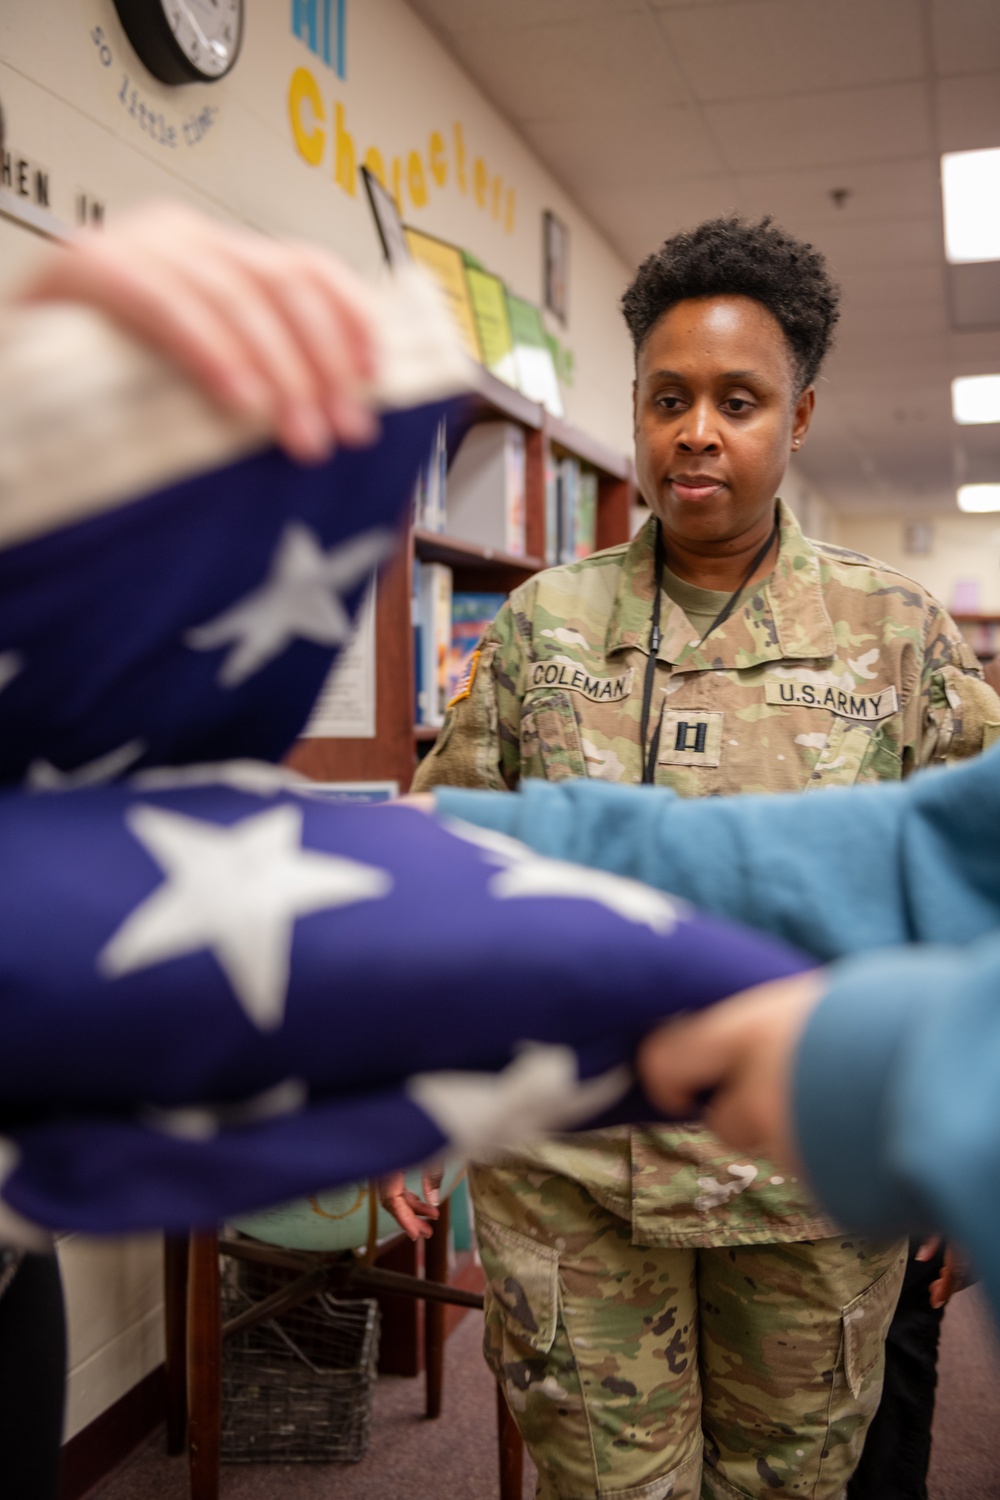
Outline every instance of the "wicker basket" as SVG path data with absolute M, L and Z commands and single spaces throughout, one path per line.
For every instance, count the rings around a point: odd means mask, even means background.
M 222 1461 L 231 1462 L 358 1462 L 366 1452 L 378 1352 L 379 1316 L 377 1303 L 370 1299 L 341 1301 L 319 1292 L 288 1312 L 225 1338 L 223 1345 Z M 223 1271 L 223 1318 L 230 1318 L 277 1289 L 273 1269 L 228 1260 Z

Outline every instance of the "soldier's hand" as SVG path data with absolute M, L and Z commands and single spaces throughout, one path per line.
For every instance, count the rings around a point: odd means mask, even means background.
M 681 1120 L 701 1116 L 710 1129 L 736 1150 L 760 1154 L 798 1168 L 792 1116 L 791 1091 L 794 1056 L 808 1017 L 824 991 L 821 972 L 813 972 L 755 987 L 698 1014 L 673 1020 L 650 1035 L 639 1049 L 636 1066 L 650 1101 Z M 711 1097 L 706 1109 L 698 1104 L 707 1092 Z
M 377 425 L 364 394 L 375 374 L 376 346 L 367 290 L 346 266 L 318 246 L 274 240 L 246 229 L 224 225 L 176 202 L 151 203 L 123 214 L 104 231 L 83 230 L 63 246 L 47 250 L 14 302 L 74 301 L 96 307 L 165 356 L 180 364 L 206 393 L 237 414 L 261 421 L 291 456 L 306 463 L 327 457 L 336 442 L 363 443 L 373 439 Z
M 389 1174 L 379 1180 L 379 1195 L 383 1206 L 392 1216 L 412 1241 L 430 1237 L 433 1231 L 432 1221 L 439 1219 L 440 1186 L 443 1174 L 440 1170 L 426 1170 L 422 1176 L 422 1185 L 423 1198 L 406 1187 L 404 1174 L 400 1172 Z

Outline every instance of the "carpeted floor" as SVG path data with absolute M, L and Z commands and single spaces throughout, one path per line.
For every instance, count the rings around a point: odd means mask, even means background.
M 498 1493 L 493 1384 L 480 1358 L 481 1317 L 468 1315 L 448 1343 L 444 1417 L 436 1423 L 422 1419 L 423 1381 L 383 1377 L 376 1390 L 369 1454 L 356 1466 L 223 1466 L 220 1500 L 495 1500 Z M 974 1289 L 956 1297 L 945 1320 L 938 1408 L 935 1421 L 930 1500 L 1000 1500 L 1000 1355 L 982 1299 Z M 126 1468 L 100 1491 L 99 1500 L 188 1500 L 186 1460 L 165 1458 L 161 1434 L 136 1456 Z M 526 1469 L 524 1495 L 533 1495 L 534 1475 Z

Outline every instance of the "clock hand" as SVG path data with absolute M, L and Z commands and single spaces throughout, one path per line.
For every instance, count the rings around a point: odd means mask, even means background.
M 228 54 L 227 49 L 215 39 L 211 40 L 206 36 L 194 14 L 191 6 L 180 0 L 183 9 L 192 27 L 195 31 L 200 41 L 205 48 L 219 57 L 224 59 Z

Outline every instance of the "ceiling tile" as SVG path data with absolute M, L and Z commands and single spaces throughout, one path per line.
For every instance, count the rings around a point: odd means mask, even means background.
M 924 71 L 919 0 L 837 0 L 800 0 L 791 12 L 786 0 L 759 0 L 755 3 L 702 6 L 661 12 L 660 23 L 696 97 L 706 101 L 758 98 L 921 78 Z
M 653 10 L 674 10 L 683 9 L 702 10 L 708 6 L 743 4 L 747 5 L 757 3 L 759 0 L 650 0 Z M 797 9 L 798 0 L 781 0 L 790 12 L 793 7 Z
M 951 374 L 967 374 L 1000 372 L 1000 330 L 971 330 L 953 333 L 948 341 L 948 359 Z
M 801 233 L 826 256 L 834 270 L 846 275 L 854 268 L 876 267 L 888 264 L 894 267 L 913 264 L 938 265 L 942 258 L 942 234 L 940 216 L 917 218 L 803 226 Z
M 1000 329 L 1000 261 L 992 261 L 948 266 L 949 300 L 953 323 L 957 329 Z
M 440 35 L 466 30 L 524 27 L 552 22 L 575 21 L 594 16 L 613 16 L 646 10 L 645 0 L 505 0 L 501 6 L 494 0 L 407 0 L 411 7 Z
M 931 0 L 932 53 L 935 71 L 941 74 L 966 74 L 982 72 L 988 69 L 1000 69 L 1000 7 L 995 0 Z
M 936 155 L 885 162 L 856 162 L 806 170 L 743 174 L 737 179 L 747 212 L 755 214 L 770 213 L 793 231 L 799 224 L 836 226 L 861 220 L 938 214 L 940 210 L 939 170 Z M 847 189 L 848 199 L 839 208 L 831 195 L 834 191 Z
M 622 254 L 630 267 L 658 248 L 664 239 L 681 229 L 694 227 L 705 219 L 738 209 L 730 178 L 721 177 L 672 184 L 660 194 L 650 194 L 633 189 L 601 188 L 589 192 L 581 201 L 590 216 Z
M 531 120 L 591 116 L 597 112 L 615 115 L 646 114 L 652 105 L 686 102 L 686 94 L 655 21 L 648 13 L 586 19 L 579 22 L 532 26 L 529 39 L 521 29 L 495 29 L 456 33 L 450 38 L 453 51 L 496 104 L 518 125 Z
M 811 167 L 930 154 L 932 147 L 929 107 L 922 84 L 904 83 L 778 99 L 706 105 L 706 113 L 719 146 L 732 170 L 749 173 L 786 168 Z
M 928 302 L 911 304 L 888 303 L 863 307 L 852 300 L 849 287 L 845 289 L 844 312 L 838 332 L 838 344 L 843 348 L 854 346 L 863 352 L 866 358 L 870 344 L 876 341 L 883 343 L 917 335 L 943 335 L 950 331 L 949 311 L 944 296 L 940 295 Z
M 878 266 L 853 269 L 844 280 L 845 300 L 853 308 L 866 308 L 874 305 L 905 306 L 911 303 L 937 302 L 945 305 L 945 272 L 942 264 L 923 264 L 903 266 L 888 263 Z
M 584 192 L 591 186 L 630 186 L 654 192 L 672 181 L 723 174 L 725 166 L 697 110 L 677 107 L 624 118 L 596 111 L 583 118 L 549 121 L 534 121 L 524 127 L 524 136 L 570 191 Z
M 966 77 L 941 80 L 936 87 L 939 146 L 941 151 L 970 150 L 1000 146 L 1000 70 Z

